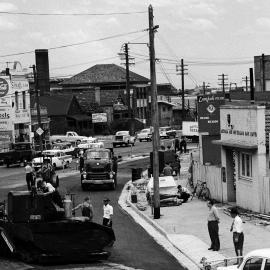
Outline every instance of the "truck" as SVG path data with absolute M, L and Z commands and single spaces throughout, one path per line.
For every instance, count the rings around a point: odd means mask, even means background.
M 99 148 L 92 148 L 94 149 L 89 149 L 85 151 L 84 156 L 84 167 L 81 173 L 81 186 L 84 191 L 85 189 L 91 185 L 99 185 L 97 186 L 105 185 L 109 185 L 112 190 L 116 189 L 117 181 L 117 158 L 114 156 L 113 149 Z
M 114 137 L 113 143 L 113 147 L 116 147 L 118 145 L 123 146 L 127 146 L 131 144 L 133 147 L 135 144 L 136 137 L 130 135 L 129 131 L 117 131 Z
M 54 143 L 55 142 L 59 143 L 62 142 L 70 142 L 78 144 L 79 143 L 83 140 L 85 140 L 88 138 L 85 136 L 79 136 L 76 132 L 72 131 L 67 131 L 65 135 L 54 135 L 50 136 L 50 142 Z
M 1 143 L 0 146 L 0 160 L 8 167 L 13 164 L 20 164 L 27 165 L 24 163 L 32 161 L 32 159 L 36 154 L 36 153 L 32 147 L 32 143 L 28 142 L 8 143 L 10 142 L 6 143 Z

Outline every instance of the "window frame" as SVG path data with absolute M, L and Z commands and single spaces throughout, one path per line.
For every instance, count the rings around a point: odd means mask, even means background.
M 256 259 L 257 260 L 261 260 L 261 265 L 260 270 L 262 269 L 262 266 L 264 266 L 265 260 L 263 257 L 258 257 L 260 256 L 257 257 L 253 256 L 255 257 L 251 257 L 249 258 L 245 261 L 243 266 L 243 270 L 249 269 L 250 267 L 245 268 L 245 267 L 249 261 L 250 262 L 252 260 Z
M 240 152 L 239 167 L 239 174 L 240 178 L 251 180 L 253 176 L 252 164 L 253 166 L 252 157 L 252 153 L 246 152 Z

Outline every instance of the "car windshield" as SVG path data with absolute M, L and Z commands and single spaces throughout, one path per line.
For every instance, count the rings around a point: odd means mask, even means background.
M 121 135 L 119 136 L 128 135 L 128 131 L 120 131 L 116 133 L 117 136 Z
M 54 145 L 52 149 L 60 150 L 61 148 L 61 146 L 59 145 Z
M 86 152 L 86 159 L 109 159 L 110 155 L 109 157 L 109 152 L 93 151 L 90 151 Z
M 59 153 L 47 152 L 43 152 L 43 156 L 47 156 L 52 157 L 57 156 L 57 154 L 61 155 Z

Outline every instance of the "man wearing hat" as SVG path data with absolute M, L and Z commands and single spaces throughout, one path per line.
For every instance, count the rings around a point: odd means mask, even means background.
M 113 208 L 109 203 L 110 199 L 108 198 L 104 198 L 103 201 L 103 205 L 104 203 L 103 208 L 103 225 L 105 226 L 112 227 L 112 220 L 113 212 Z

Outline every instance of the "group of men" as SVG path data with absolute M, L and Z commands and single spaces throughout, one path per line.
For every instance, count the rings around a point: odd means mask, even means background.
M 207 249 L 215 251 L 219 251 L 220 247 L 219 232 L 219 227 L 220 219 L 219 217 L 217 207 L 216 209 L 214 200 L 209 200 L 207 203 L 208 209 L 209 207 L 209 212 L 207 220 L 208 220 L 208 228 L 209 234 L 211 241 L 211 246 Z M 243 222 L 239 215 L 238 209 L 236 207 L 232 207 L 230 211 L 231 217 L 233 218 L 233 222 L 231 226 L 230 231 L 233 232 L 233 242 L 235 250 L 236 256 L 243 256 L 243 247 L 244 239 L 243 226 Z M 237 258 L 237 264 L 241 263 L 241 258 Z

